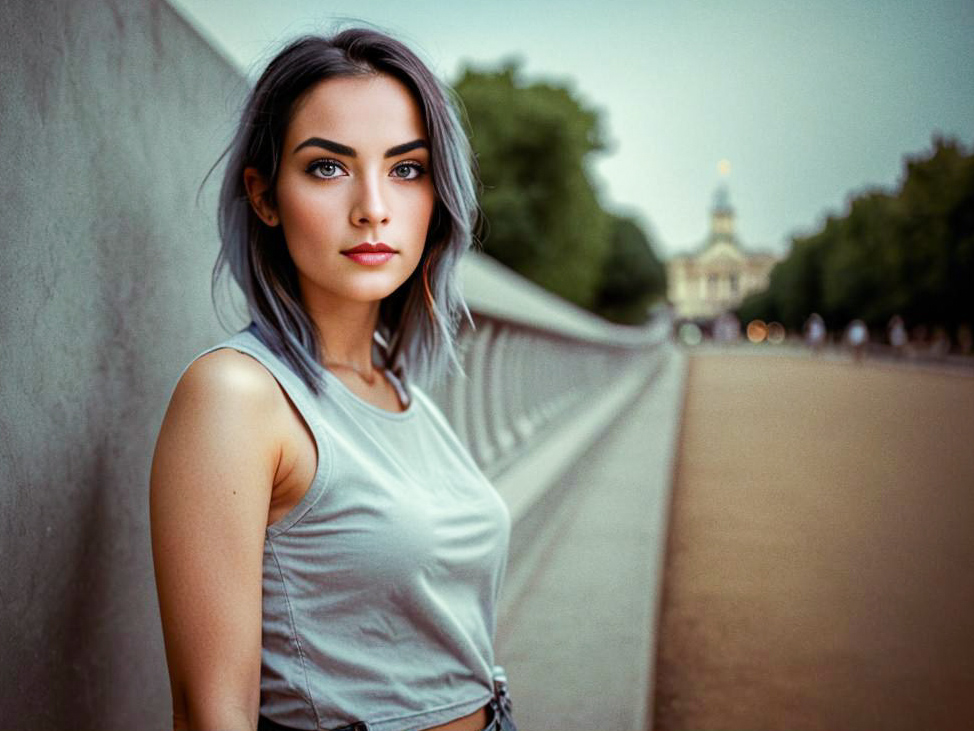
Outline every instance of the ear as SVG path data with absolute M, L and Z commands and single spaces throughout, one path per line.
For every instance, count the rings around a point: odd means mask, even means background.
M 270 203 L 269 186 L 265 177 L 255 167 L 246 167 L 243 172 L 243 179 L 248 198 L 257 216 L 268 226 L 273 227 L 279 225 L 279 218 L 276 208 Z

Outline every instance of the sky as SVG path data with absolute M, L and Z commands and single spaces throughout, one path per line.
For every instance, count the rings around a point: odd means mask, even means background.
M 469 0 L 465 2 L 381 0 L 169 0 L 202 34 L 253 80 L 276 50 L 298 33 L 329 31 L 361 20 L 403 39 L 448 83 L 466 66 L 489 69 L 510 58 L 521 58 L 524 78 L 554 80 L 571 86 L 585 105 L 600 110 L 611 146 L 592 160 L 592 174 L 605 208 L 634 216 L 646 227 L 663 257 L 698 250 L 707 235 L 715 188 L 725 182 L 736 213 L 737 232 L 746 250 L 785 254 L 792 236 L 813 233 L 828 214 L 842 214 L 850 196 L 871 188 L 894 189 L 903 174 L 904 158 L 928 151 L 935 133 L 957 138 L 970 149 L 974 136 L 974 2 L 966 0 L 822 0 L 807 4 L 784 0 Z

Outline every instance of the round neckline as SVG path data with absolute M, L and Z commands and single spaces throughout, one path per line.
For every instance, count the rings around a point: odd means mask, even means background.
M 406 389 L 404 384 L 403 388 L 407 393 L 409 400 L 404 410 L 394 412 L 378 406 L 364 399 L 353 391 L 336 375 L 327 368 L 318 365 L 324 376 L 346 399 L 371 413 L 388 419 L 399 420 L 410 418 L 415 411 L 415 396 Z M 386 368 L 380 369 L 390 382 L 396 377 Z

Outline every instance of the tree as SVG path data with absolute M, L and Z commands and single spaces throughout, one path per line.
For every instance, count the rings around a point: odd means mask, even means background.
M 592 308 L 600 291 L 604 260 L 610 249 L 611 220 L 602 207 L 585 168 L 588 156 L 606 147 L 598 113 L 585 107 L 568 88 L 544 82 L 526 83 L 520 76 L 517 62 L 509 62 L 496 72 L 465 69 L 455 87 L 467 111 L 468 132 L 477 158 L 483 189 L 481 205 L 485 220 L 483 243 L 486 252 L 544 287 L 581 306 Z
M 600 288 L 596 302 L 595 311 L 607 319 L 622 324 L 642 324 L 648 319 L 648 305 L 664 296 L 666 291 L 666 275 L 664 266 L 657 257 L 649 239 L 641 227 L 631 218 L 612 215 L 609 252 L 604 262 Z
M 874 328 L 881 328 L 895 315 L 901 315 L 909 324 L 954 328 L 974 324 L 974 155 L 955 141 L 935 138 L 930 153 L 907 159 L 901 188 L 895 192 L 868 191 L 853 198 L 844 217 L 830 216 L 820 231 L 811 236 L 793 239 L 790 255 L 772 270 L 768 292 L 746 300 L 738 310 L 741 318 L 780 318 L 787 327 L 797 330 L 811 312 L 819 312 L 831 328 L 841 328 L 853 318 L 861 318 Z
M 974 322 L 974 190 L 974 154 L 967 152 L 957 141 L 935 138 L 932 154 L 908 159 L 905 180 L 896 202 L 899 229 L 898 239 L 901 250 L 897 284 L 909 293 L 903 315 L 915 323 L 953 325 Z
M 851 201 L 848 214 L 840 219 L 833 219 L 823 232 L 821 258 L 821 306 L 827 317 L 838 327 L 855 318 L 863 319 L 870 327 L 882 328 L 891 315 L 891 304 L 896 301 L 898 292 L 894 271 L 900 248 L 896 241 L 896 224 L 891 207 L 894 198 L 881 192 L 868 192 Z

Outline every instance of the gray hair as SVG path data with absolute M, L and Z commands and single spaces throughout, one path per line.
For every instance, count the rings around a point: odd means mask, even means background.
M 251 329 L 304 380 L 314 393 L 323 387 L 319 361 L 323 349 L 312 321 L 302 304 L 295 268 L 285 244 L 281 227 L 269 227 L 253 212 L 243 183 L 244 168 L 255 167 L 269 183 L 268 195 L 273 199 L 281 161 L 281 151 L 294 104 L 313 85 L 330 78 L 385 73 L 408 87 L 423 114 L 430 143 L 432 176 L 437 199 L 419 266 L 407 281 L 381 302 L 378 327 L 385 367 L 427 382 L 444 373 L 451 364 L 459 368 L 455 342 L 461 316 L 470 317 L 458 285 L 456 271 L 461 255 L 473 245 L 477 208 L 473 157 L 448 89 L 440 83 L 421 60 L 402 43 L 373 29 L 347 29 L 331 37 L 305 36 L 292 42 L 272 59 L 247 98 L 234 140 L 224 153 L 228 160 L 220 193 L 218 218 L 221 248 L 213 273 L 214 288 L 227 269 L 242 290 L 252 322 Z

